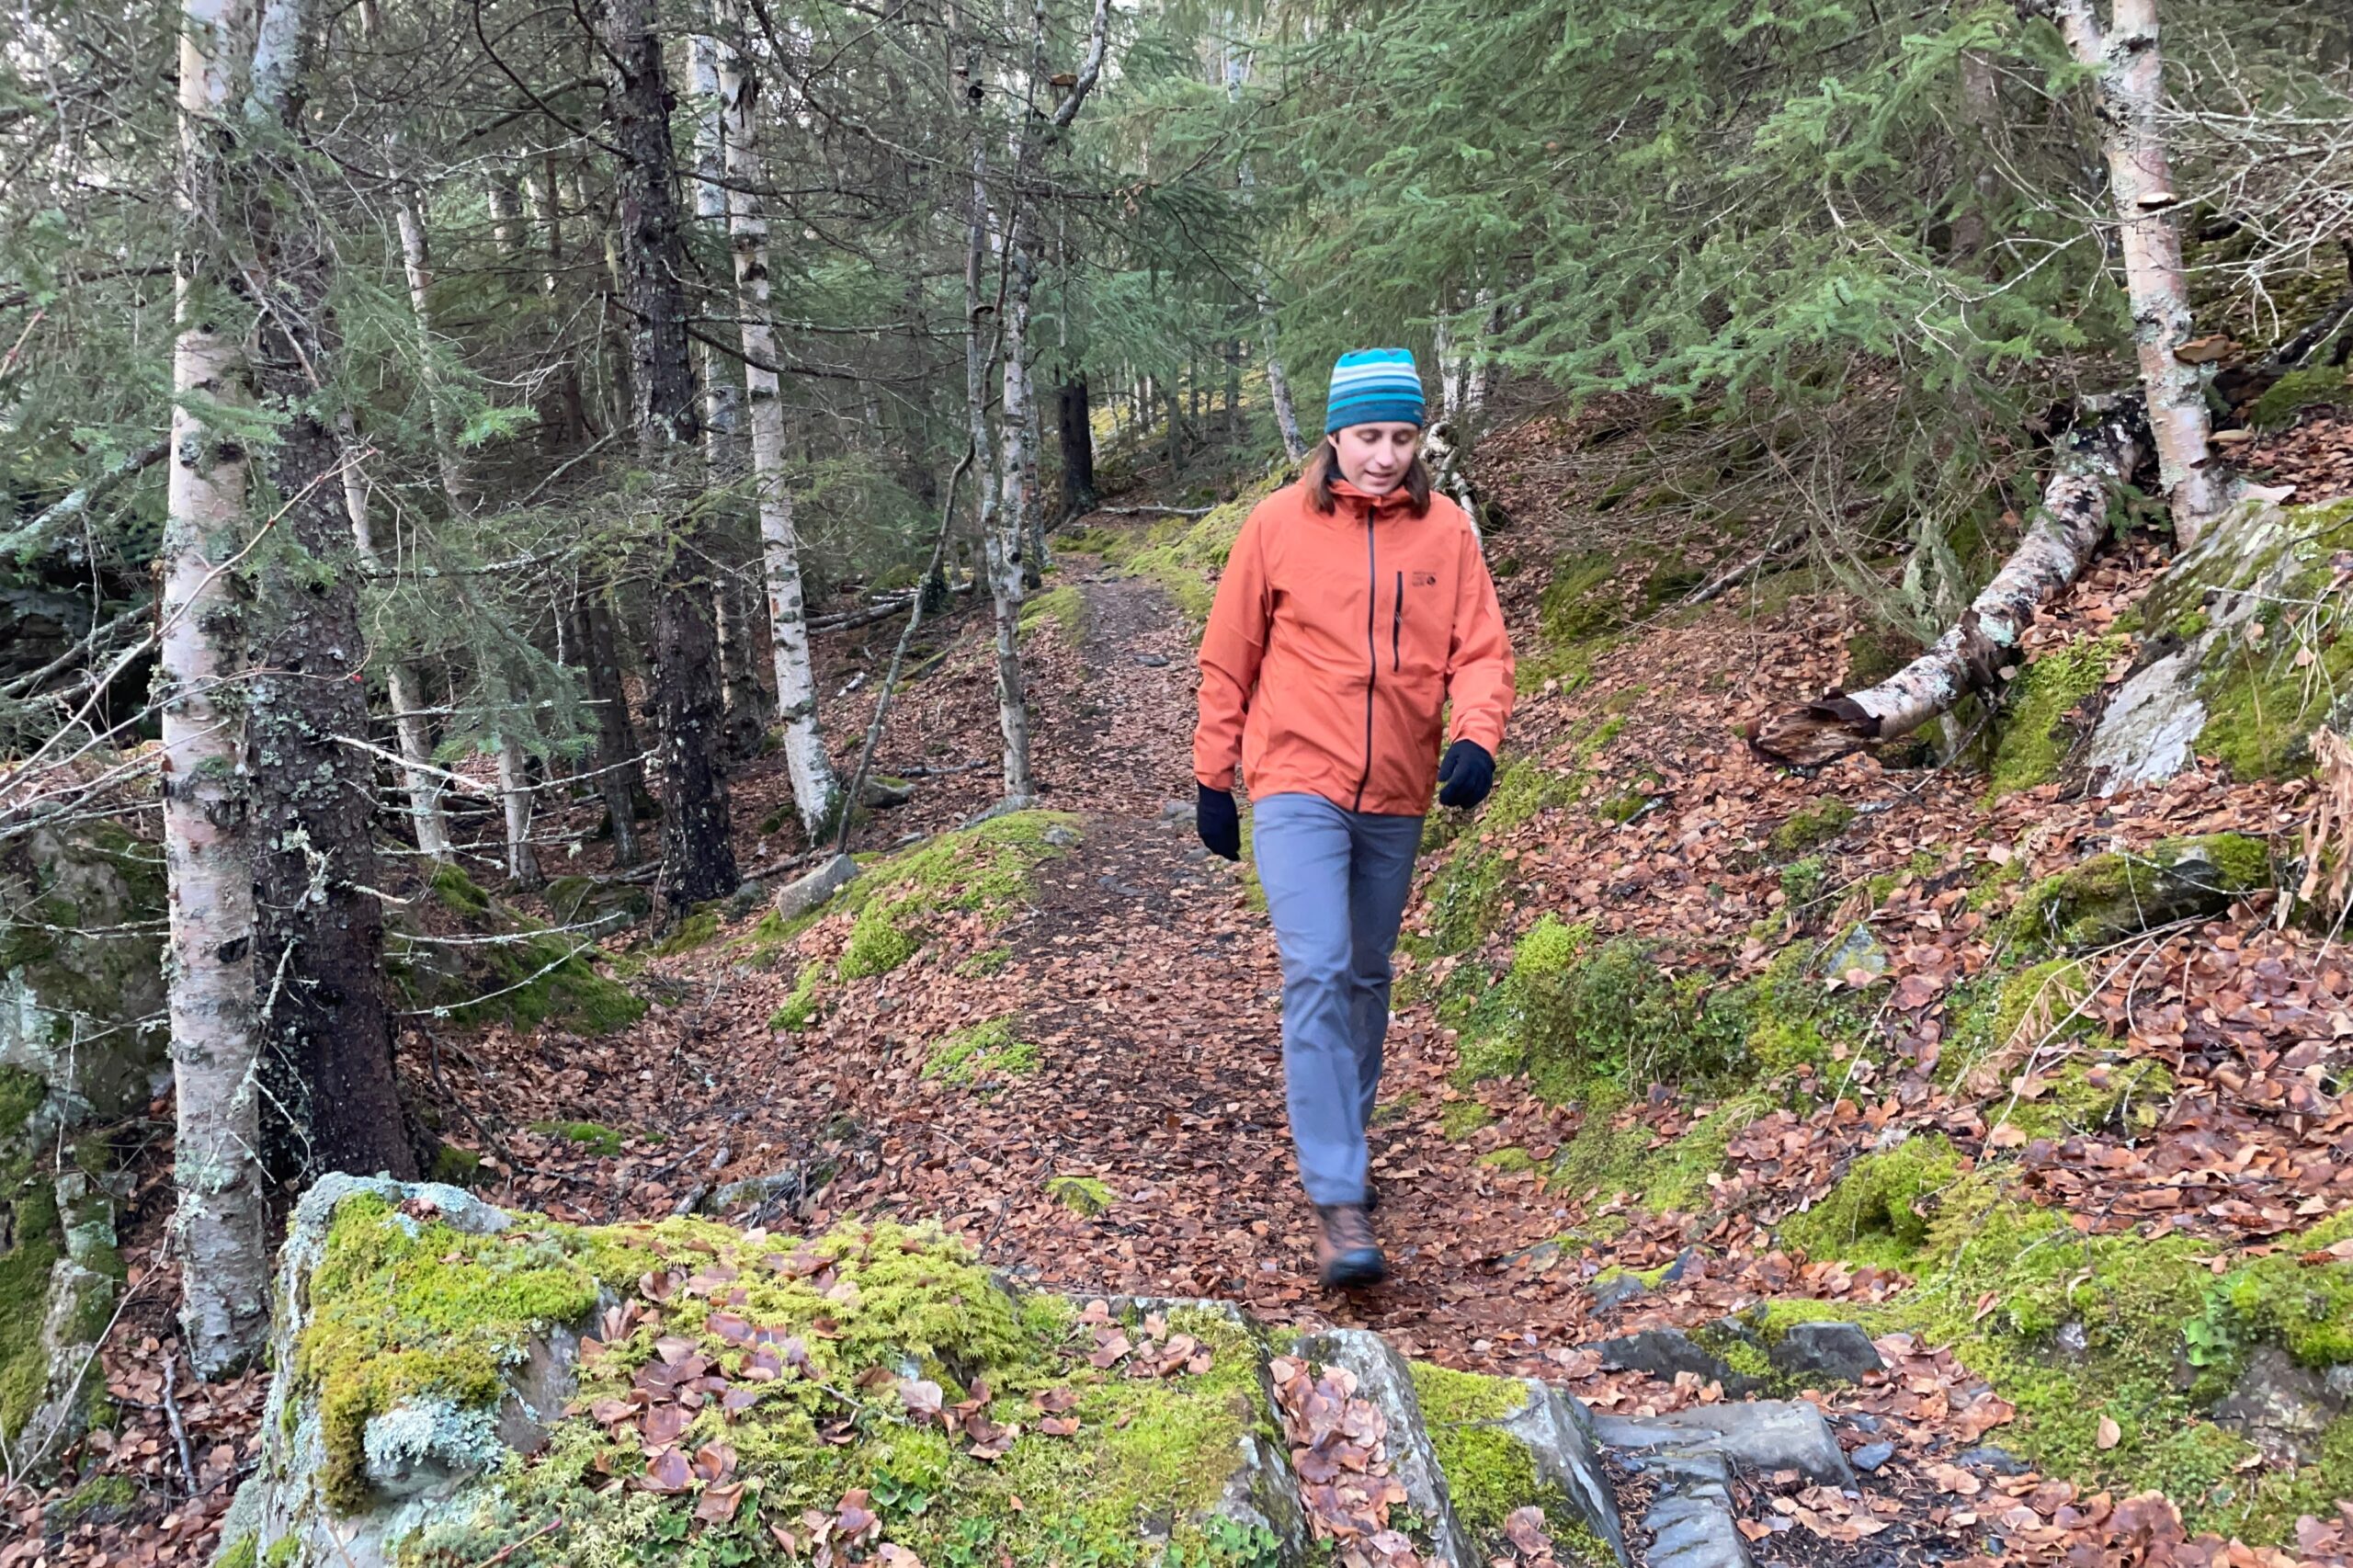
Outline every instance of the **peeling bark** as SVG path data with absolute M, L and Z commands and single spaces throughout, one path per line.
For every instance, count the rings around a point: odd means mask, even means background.
M 733 187 L 725 194 L 748 394 L 748 415 L 772 657 L 786 761 L 797 812 L 811 843 L 816 841 L 835 811 L 839 792 L 820 728 L 791 496 L 785 474 L 785 426 L 779 375 L 772 368 L 778 361 L 771 319 L 767 219 L 756 187 L 766 182 L 756 145 L 756 83 L 734 40 L 732 5 L 723 8 L 731 40 L 718 62 L 726 171 Z
M 2138 397 L 2122 401 L 2069 434 L 2066 451 L 2046 486 L 2041 506 L 2000 570 L 1962 615 L 1927 651 L 1888 679 L 1860 693 L 1835 692 L 1768 716 L 1747 738 L 1756 756 L 1777 765 L 1811 767 L 1909 733 L 1947 711 L 1971 692 L 1997 689 L 2001 667 L 2015 662 L 2020 638 L 2039 607 L 2078 576 L 2107 530 L 2109 496 L 2138 465 L 2149 443 L 2144 410 Z
M 2143 386 L 2161 486 L 2170 501 L 2177 544 L 2186 551 L 2230 502 L 2228 476 L 2211 459 L 2211 424 L 2201 367 L 2183 362 L 2176 352 L 2195 335 L 2175 210 L 2178 201 L 2157 119 L 2164 92 L 2156 0 L 2111 0 L 2109 28 L 2101 29 L 2091 0 L 2022 0 L 2022 10 L 2049 12 L 2078 62 L 2097 71 L 2096 86 L 2103 148 L 2115 207 Z
M 256 24 L 252 0 L 184 0 L 178 45 L 179 212 L 167 520 L 156 564 L 162 588 L 157 695 L 162 707 L 164 837 L 169 889 L 168 1010 L 176 1082 L 176 1226 L 186 1258 L 181 1316 L 193 1368 L 205 1379 L 229 1373 L 258 1353 L 267 1324 L 268 1260 L 260 1164 L 249 781 L 244 768 L 241 705 L 225 688 L 241 671 L 240 592 L 230 564 L 244 545 L 246 455 L 232 437 L 208 427 L 198 410 L 250 403 L 249 369 L 241 344 L 203 312 L 229 298 L 229 268 L 217 248 L 222 185 L 233 148 L 228 121 L 245 74 L 238 58 Z

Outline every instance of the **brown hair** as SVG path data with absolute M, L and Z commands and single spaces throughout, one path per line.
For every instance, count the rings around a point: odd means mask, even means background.
M 1301 480 L 1311 509 L 1320 514 L 1330 516 L 1336 508 L 1331 485 L 1339 475 L 1336 449 L 1328 435 L 1307 458 Z M 1416 452 L 1401 483 L 1409 499 L 1411 515 L 1418 518 L 1427 515 L 1432 489 L 1431 476 L 1422 457 Z

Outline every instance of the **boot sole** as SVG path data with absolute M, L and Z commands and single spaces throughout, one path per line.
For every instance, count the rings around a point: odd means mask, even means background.
M 1336 1259 L 1321 1271 L 1320 1281 L 1325 1288 L 1346 1290 L 1364 1288 L 1378 1284 L 1386 1278 L 1385 1262 L 1378 1251 L 1346 1255 Z

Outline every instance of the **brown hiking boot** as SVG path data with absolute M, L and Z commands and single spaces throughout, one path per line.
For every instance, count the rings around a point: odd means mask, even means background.
M 1317 1205 L 1318 1228 L 1316 1253 L 1320 1282 L 1327 1288 L 1352 1289 L 1374 1285 L 1385 1278 L 1386 1268 L 1365 1207 L 1359 1204 Z

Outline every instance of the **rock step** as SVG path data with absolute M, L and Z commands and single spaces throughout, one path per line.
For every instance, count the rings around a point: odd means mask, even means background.
M 780 1372 L 772 1355 L 765 1381 L 733 1365 L 758 1310 L 721 1311 L 715 1302 L 739 1278 L 771 1292 L 760 1332 L 788 1345 L 863 1424 L 831 1441 L 895 1441 L 936 1425 L 953 1358 L 873 1335 L 876 1324 L 910 1322 L 900 1304 L 870 1322 L 856 1360 L 838 1360 L 796 1335 L 859 1335 L 861 1268 L 873 1268 L 876 1291 L 926 1288 L 939 1278 L 959 1318 L 992 1325 L 997 1346 L 1029 1345 L 1040 1362 L 1013 1385 L 1095 1401 L 1085 1422 L 1034 1431 L 1026 1404 L 971 1416 L 1007 1445 L 1069 1444 L 1066 1473 L 1085 1483 L 1052 1517 L 1090 1518 L 1113 1560 L 1144 1563 L 1182 1536 L 1254 1541 L 1258 1562 L 1321 1562 L 1313 1518 L 1390 1512 L 1374 1554 L 1392 1561 L 1406 1541 L 1431 1568 L 1478 1568 L 1512 1552 L 1513 1516 L 1539 1510 L 1563 1564 L 1631 1564 L 1605 1452 L 1662 1483 L 1643 1519 L 1650 1568 L 1742 1568 L 1749 1561 L 1732 1513 L 1731 1481 L 1736 1472 L 1796 1469 L 1820 1483 L 1851 1486 L 1854 1476 L 1818 1409 L 1765 1399 L 1644 1418 L 1595 1417 L 1575 1398 L 1538 1381 L 1470 1374 L 1408 1360 L 1379 1335 L 1351 1328 L 1303 1333 L 1256 1322 L 1228 1302 L 1113 1298 L 1072 1301 L 1074 1324 L 1101 1376 L 1084 1366 L 1041 1304 L 933 1232 L 861 1229 L 813 1244 L 720 1229 L 672 1231 L 699 1265 L 670 1253 L 636 1291 L 582 1274 L 577 1259 L 599 1247 L 645 1246 L 653 1226 L 574 1229 L 506 1212 L 457 1188 L 328 1176 L 301 1199 L 281 1259 L 264 1453 L 224 1525 L 222 1568 L 381 1568 L 415 1553 L 408 1538 L 437 1529 L 474 1554 L 514 1550 L 517 1568 L 567 1560 L 513 1534 L 552 1506 L 543 1494 L 526 1512 L 506 1491 L 513 1458 L 561 1441 L 642 1438 L 597 1492 L 611 1530 L 636 1527 L 609 1505 L 616 1485 L 661 1491 L 649 1508 L 698 1509 L 706 1497 L 695 1476 L 724 1496 L 716 1512 L 698 1515 L 717 1526 L 733 1517 L 733 1500 L 748 1480 L 755 1496 L 797 1473 L 772 1458 L 737 1474 L 732 1415 L 694 1461 L 714 1467 L 652 1487 L 656 1462 L 719 1394 L 759 1403 Z M 479 1298 L 491 1316 L 463 1321 L 474 1363 L 499 1369 L 496 1388 L 428 1379 L 338 1418 L 302 1367 L 304 1335 L 314 1320 L 365 1366 L 375 1324 L 400 1355 L 439 1353 L 427 1323 L 390 1324 L 382 1294 L 421 1288 L 461 1317 Z M 581 1335 L 624 1336 L 650 1317 L 664 1326 L 660 1364 L 647 1361 L 630 1401 L 601 1397 L 583 1410 L 578 1366 Z M 1109 1408 L 1164 1424 L 1167 1460 L 1139 1471 Z M 519 1278 L 585 1313 L 574 1322 L 497 1313 Z M 843 1321 L 794 1317 L 779 1291 L 823 1268 L 825 1303 Z M 958 1462 L 983 1507 L 978 1449 Z M 1108 1514 L 1095 1480 L 1126 1478 Z M 926 1258 L 917 1287 L 906 1279 L 906 1256 Z M 344 1272 L 325 1268 L 331 1230 Z M 1029 1517 L 1047 1500 L 1025 1486 Z

